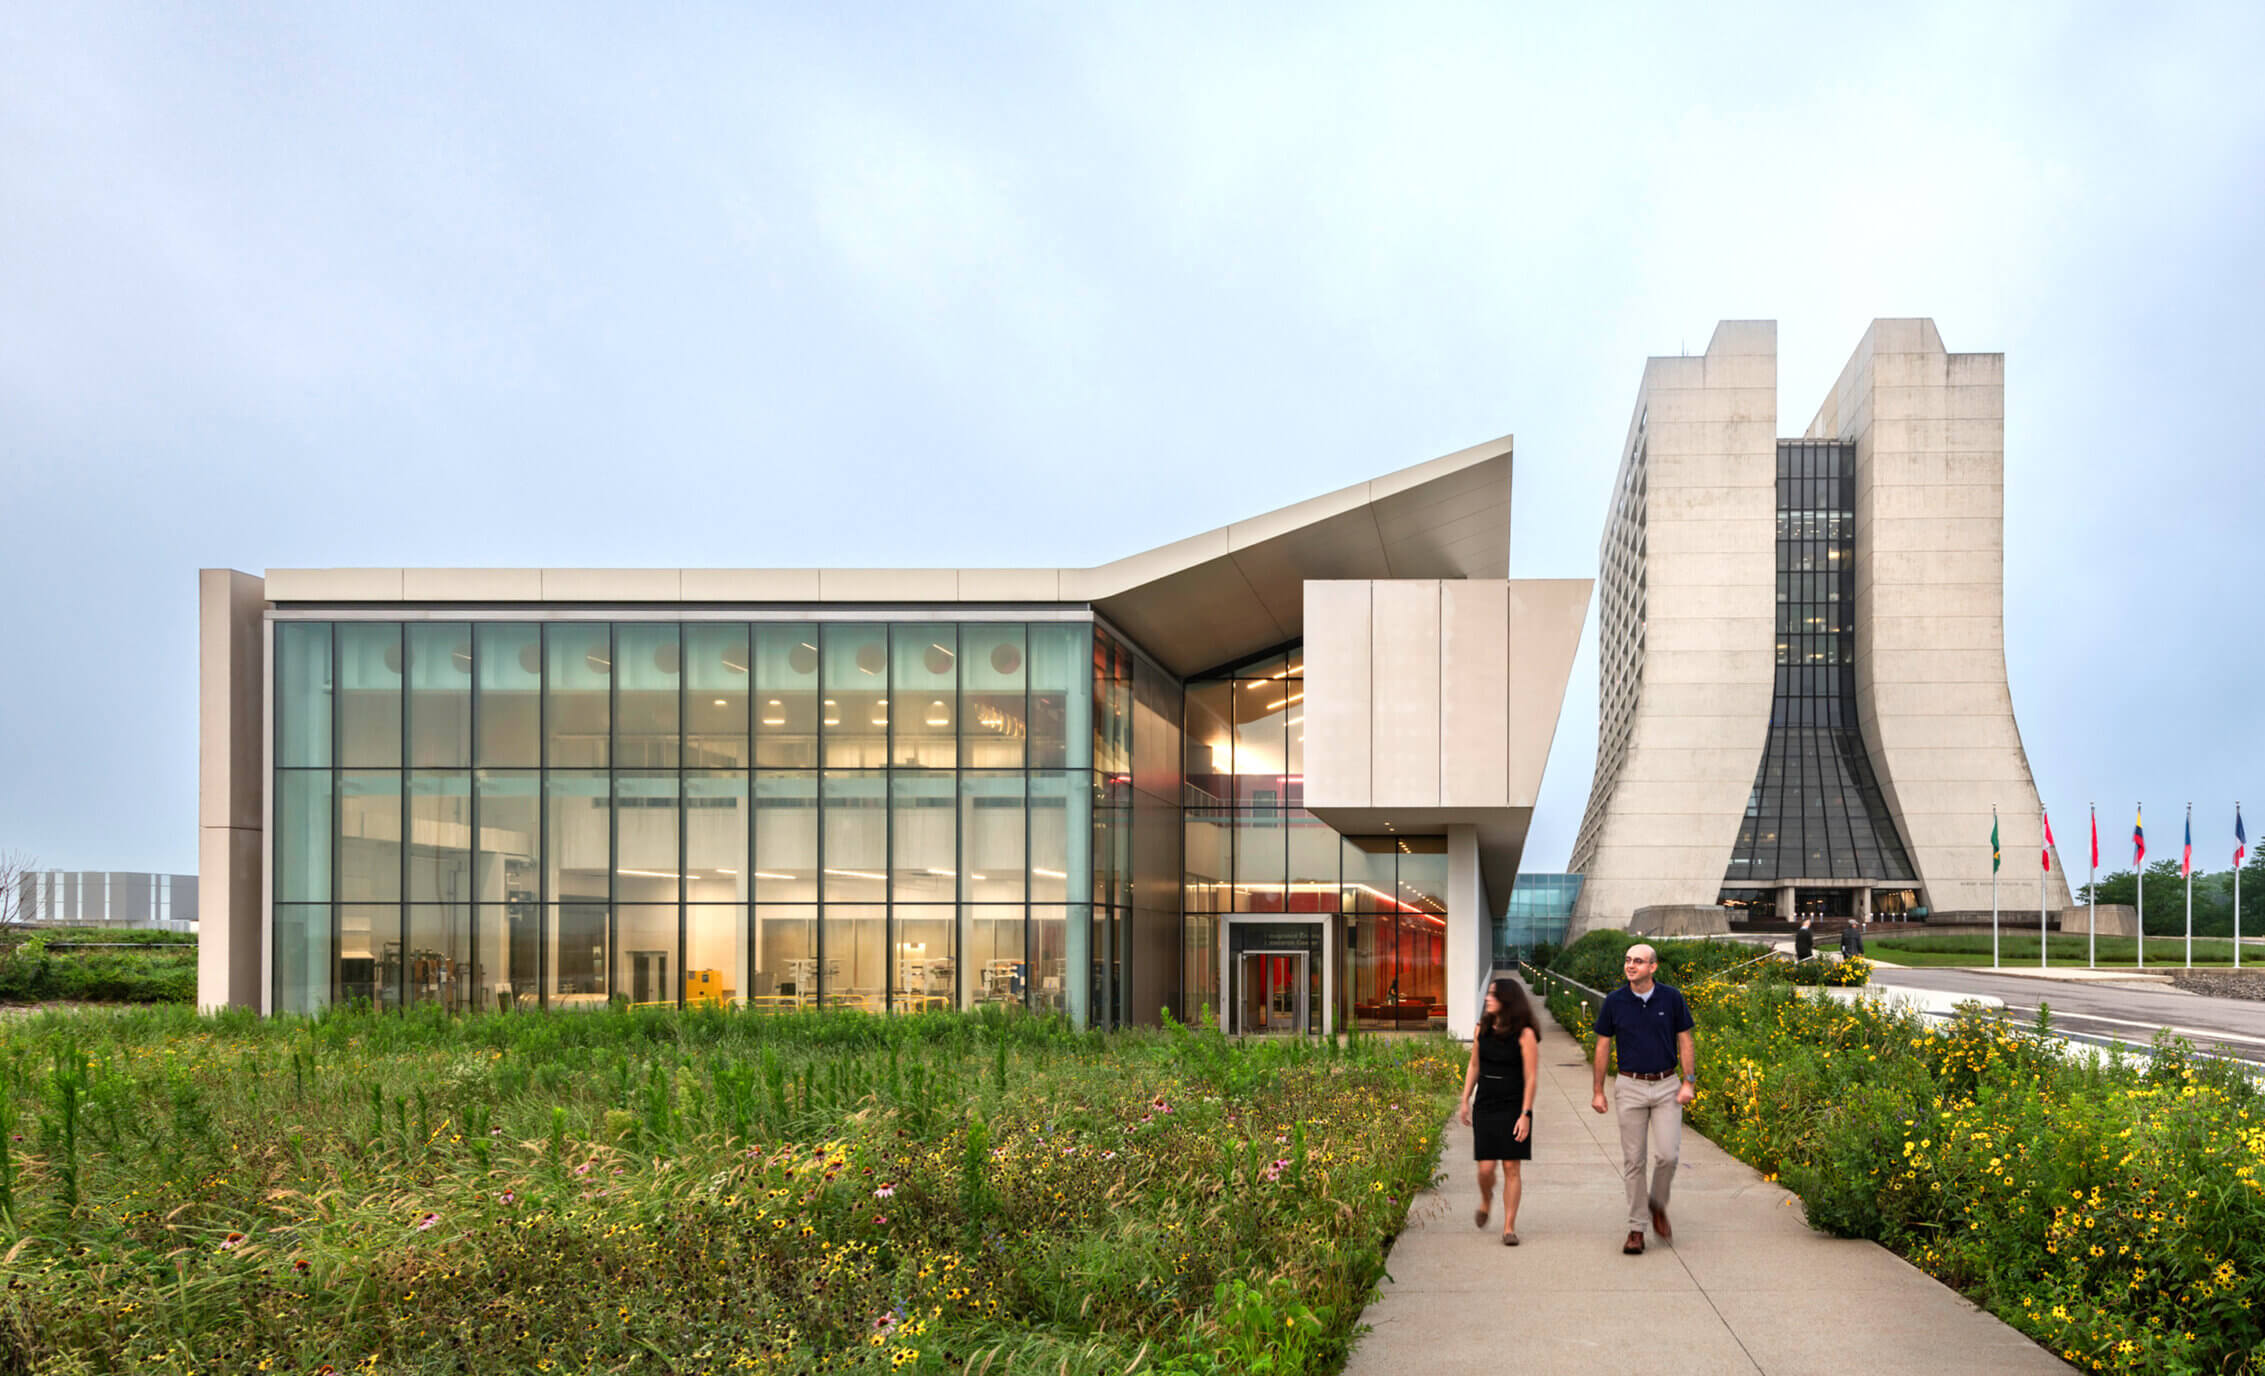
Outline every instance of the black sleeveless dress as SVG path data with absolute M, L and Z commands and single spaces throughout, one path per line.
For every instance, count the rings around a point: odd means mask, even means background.
M 1516 1039 L 1484 1034 L 1483 1029 L 1475 1038 L 1479 1061 L 1479 1077 L 1473 1100 L 1472 1117 L 1474 1160 L 1530 1160 L 1532 1137 L 1531 1125 L 1525 1140 L 1519 1141 L 1514 1134 L 1524 1103 L 1523 1033 Z

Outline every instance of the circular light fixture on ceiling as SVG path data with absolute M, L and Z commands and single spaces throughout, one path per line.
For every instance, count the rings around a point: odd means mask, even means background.
M 539 647 L 536 643 L 531 642 L 520 647 L 517 659 L 521 668 L 526 674 L 535 675 L 540 673 L 541 663 Z
M 665 675 L 673 675 L 678 672 L 680 665 L 680 653 L 678 645 L 671 641 L 657 646 L 654 652 L 654 660 L 656 668 Z
M 788 663 L 791 670 L 798 675 L 806 676 L 814 672 L 817 666 L 818 658 L 816 647 L 806 642 L 795 645 L 788 653 Z
M 385 669 L 390 673 L 398 675 L 402 668 L 402 650 L 399 642 L 387 644 L 383 650 L 382 659 Z
M 932 674 L 941 676 L 950 672 L 955 661 L 955 657 L 952 651 L 937 643 L 931 643 L 923 653 L 923 663 L 927 670 Z
M 1022 653 L 1018 646 L 1003 642 L 992 649 L 989 656 L 990 663 L 994 670 L 1003 675 L 1012 675 L 1020 669 L 1022 662 Z
M 879 675 L 886 669 L 887 657 L 885 649 L 880 644 L 870 643 L 858 648 L 855 655 L 855 662 L 858 669 L 867 674 Z

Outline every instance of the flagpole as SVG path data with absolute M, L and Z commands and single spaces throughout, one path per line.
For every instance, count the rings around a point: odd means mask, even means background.
M 2144 969 L 2144 859 L 2143 843 L 2135 845 L 2136 913 L 2135 929 L 2136 961 L 2139 968 Z M 2143 832 L 2143 810 L 2135 803 L 2135 841 Z
M 2047 890 L 2046 877 L 2049 871 L 2050 858 L 2049 831 L 2049 815 L 2041 805 L 2041 863 L 2039 887 L 2040 917 L 2040 969 L 2047 968 L 2047 949 L 2049 945 L 2049 932 L 2047 922 Z
M 2240 818 L 2240 805 L 2237 799 L 2237 850 L 2233 876 L 2233 967 L 2240 969 L 2240 891 L 2241 851 L 2246 848 L 2241 844 L 2243 836 Z
M 2185 897 L 2186 919 L 2185 942 L 2185 967 L 2191 969 L 2193 964 L 2191 830 L 2191 801 L 2187 806 L 2187 816 L 2182 853 L 2182 868 L 2185 872 Z
M 2089 905 L 2088 924 L 2088 968 L 2097 968 L 2096 925 L 2097 897 L 2097 847 L 2096 802 L 2088 803 L 2092 826 L 2091 863 L 2087 888 Z
M 1998 886 L 1999 852 L 1997 810 L 1993 804 L 1993 823 L 1992 844 L 1993 848 L 1992 899 L 1993 968 L 2001 966 L 1999 934 L 1999 909 Z

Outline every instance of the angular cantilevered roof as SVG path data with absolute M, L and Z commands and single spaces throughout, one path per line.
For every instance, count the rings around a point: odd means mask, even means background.
M 268 602 L 309 604 L 405 603 L 440 605 L 858 604 L 1089 603 L 1173 671 L 1188 675 L 1302 635 L 1305 579 L 1505 578 L 1509 560 L 1512 439 L 1507 436 L 1130 557 L 1085 569 L 270 569 L 264 583 Z

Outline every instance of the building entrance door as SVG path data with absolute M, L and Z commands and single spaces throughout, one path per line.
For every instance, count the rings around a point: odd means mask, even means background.
M 627 953 L 630 961 L 631 980 L 630 1001 L 637 1005 L 673 1002 L 667 975 L 668 952 L 655 950 L 635 950 Z
M 1306 1030 L 1310 1025 L 1309 954 L 1305 952 L 1260 952 L 1244 952 L 1237 961 L 1237 1026 L 1232 1030 L 1242 1033 L 1294 1033 Z

